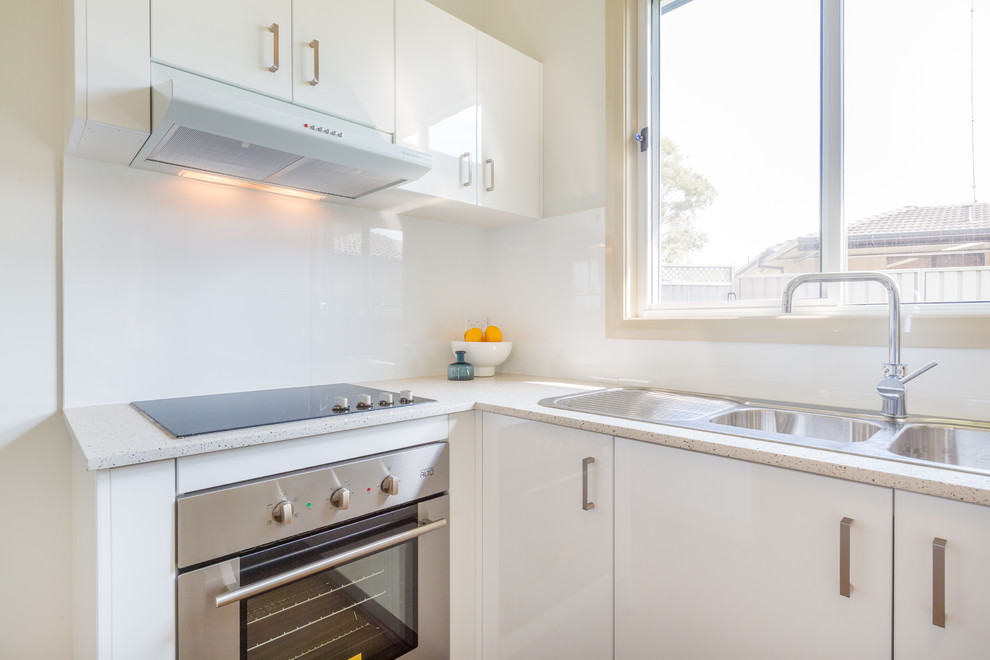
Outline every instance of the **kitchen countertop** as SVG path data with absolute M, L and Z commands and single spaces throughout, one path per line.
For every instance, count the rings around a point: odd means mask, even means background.
M 293 422 L 179 438 L 173 437 L 127 403 L 64 409 L 67 426 L 82 451 L 88 470 L 97 470 L 399 422 L 471 410 L 492 412 L 705 453 L 990 506 L 990 475 L 855 455 L 757 439 L 734 434 L 696 430 L 548 408 L 537 403 L 544 398 L 615 386 L 615 384 L 506 374 L 469 381 L 449 381 L 440 376 L 379 381 L 360 384 L 391 391 L 410 389 L 418 396 L 430 398 L 437 402 L 376 412 Z

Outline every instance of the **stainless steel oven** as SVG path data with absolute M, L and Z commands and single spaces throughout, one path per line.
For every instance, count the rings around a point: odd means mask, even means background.
M 448 467 L 447 444 L 441 442 L 181 496 L 177 501 L 178 601 L 178 660 L 268 659 L 331 660 L 435 660 L 449 657 Z

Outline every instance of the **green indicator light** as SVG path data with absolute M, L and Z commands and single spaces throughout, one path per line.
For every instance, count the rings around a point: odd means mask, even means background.
M 308 508 L 312 506 L 311 502 L 307 502 L 306 505 L 307 509 Z

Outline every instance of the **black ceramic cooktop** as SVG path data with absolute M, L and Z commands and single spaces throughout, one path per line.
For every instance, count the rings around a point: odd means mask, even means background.
M 430 402 L 431 399 L 411 396 L 411 401 L 404 400 L 399 393 L 347 384 L 328 384 L 312 386 L 140 401 L 131 404 L 173 435 L 179 437 L 348 414 L 369 413 L 391 408 Z M 361 395 L 370 395 L 370 407 L 360 407 Z M 346 408 L 337 407 L 338 397 L 347 397 Z M 391 405 L 387 405 L 387 395 L 391 395 Z

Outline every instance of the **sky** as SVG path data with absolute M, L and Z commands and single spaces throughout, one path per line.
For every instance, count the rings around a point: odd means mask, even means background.
M 695 0 L 663 15 L 661 33 L 661 134 L 677 144 L 691 168 L 707 177 L 719 193 L 715 203 L 705 211 L 699 223 L 709 236 L 708 246 L 694 256 L 691 263 L 741 265 L 773 244 L 818 230 L 820 8 L 814 0 L 766 0 L 750 4 L 735 0 Z M 972 127 L 976 126 L 977 201 L 990 200 L 990 0 L 845 0 L 845 205 L 847 222 L 910 205 L 965 204 L 973 201 Z M 975 100 L 971 105 L 971 15 L 975 29 Z

